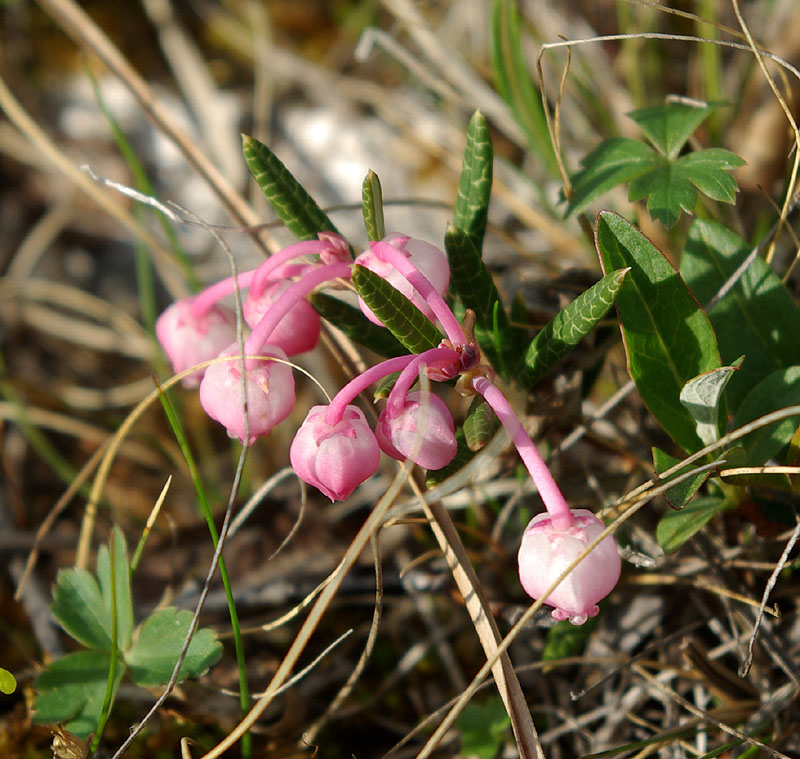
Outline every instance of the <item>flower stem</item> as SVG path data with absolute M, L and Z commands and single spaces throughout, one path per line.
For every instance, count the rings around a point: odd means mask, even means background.
M 545 463 L 508 402 L 499 389 L 484 376 L 475 376 L 472 381 L 473 388 L 484 397 L 508 432 L 523 462 L 530 474 L 556 529 L 567 530 L 574 524 L 574 517 L 568 505 Z
M 191 305 L 191 313 L 193 317 L 200 318 L 206 315 L 214 306 L 219 301 L 233 293 L 235 289 L 235 282 L 238 283 L 238 287 L 244 289 L 249 287 L 258 269 L 254 269 L 240 274 L 235 278 L 229 277 L 220 281 L 193 297 Z
M 455 350 L 448 348 L 436 348 L 427 350 L 420 354 L 416 355 L 402 371 L 389 395 L 386 410 L 389 419 L 398 415 L 402 412 L 405 399 L 411 387 L 418 378 L 420 366 L 430 365 L 436 363 L 446 363 L 458 362 L 460 356 Z

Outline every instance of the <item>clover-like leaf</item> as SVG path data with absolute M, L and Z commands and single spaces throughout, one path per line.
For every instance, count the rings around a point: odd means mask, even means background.
M 110 620 L 101 590 L 96 579 L 87 570 L 70 568 L 59 570 L 53 592 L 54 600 L 50 610 L 67 633 L 88 648 L 107 653 L 111 649 Z
M 108 630 L 111 631 L 112 609 L 112 584 L 116 590 L 117 640 L 118 649 L 126 649 L 130 643 L 133 630 L 133 607 L 131 594 L 130 575 L 126 546 L 123 534 L 119 528 L 115 527 L 112 534 L 111 543 L 111 548 L 104 545 L 99 548 L 97 560 L 97 575 L 109 622 Z M 112 583 L 111 560 L 113 556 L 114 574 Z
M 154 686 L 167 683 L 177 662 L 192 620 L 192 612 L 168 607 L 156 611 L 145 620 L 138 631 L 132 646 L 125 654 L 125 660 L 130 669 L 131 679 L 140 686 Z M 223 650 L 213 630 L 202 628 L 195 631 L 179 674 L 179 681 L 187 678 L 200 676 L 219 659 Z
M 55 660 L 36 678 L 35 685 L 37 695 L 34 701 L 34 718 L 36 722 L 45 724 L 64 723 L 67 730 L 82 738 L 86 737 L 96 728 L 104 702 L 109 674 L 110 659 L 109 655 L 94 651 L 80 651 Z M 115 673 L 115 690 L 126 669 L 119 663 Z
M 702 122 L 722 104 L 717 102 L 699 105 L 673 102 L 638 109 L 627 114 L 635 122 L 661 154 L 672 160 L 678 156 L 685 143 Z

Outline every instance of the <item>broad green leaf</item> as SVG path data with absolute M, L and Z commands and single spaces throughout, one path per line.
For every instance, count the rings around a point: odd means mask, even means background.
M 493 695 L 481 704 L 472 702 L 467 705 L 457 719 L 456 726 L 461 734 L 461 749 L 458 755 L 467 759 L 494 759 L 504 742 L 510 738 L 509 731 L 510 719 L 500 697 Z
M 681 511 L 669 511 L 659 522 L 656 529 L 656 538 L 659 544 L 666 553 L 672 553 L 707 524 L 712 518 L 726 507 L 726 502 L 723 498 L 708 496 L 710 497 L 699 498 L 685 506 Z
M 91 651 L 82 651 L 65 656 L 50 663 L 46 670 L 38 676 L 35 682 L 36 697 L 34 701 L 34 720 L 38 723 L 52 724 L 63 723 L 65 728 L 83 739 L 96 728 L 105 697 L 110 661 L 108 654 Z M 116 668 L 115 689 L 117 688 L 125 670 L 124 666 L 120 664 Z
M 443 337 L 439 331 L 425 315 L 401 293 L 388 282 L 367 268 L 356 264 L 353 269 L 352 281 L 360 297 L 387 328 L 411 353 L 419 353 L 438 346 Z
M 487 222 L 493 174 L 493 149 L 488 125 L 482 114 L 478 110 L 472 117 L 468 127 L 466 144 L 454 213 L 454 225 L 468 234 L 477 249 L 481 250 Z
M 286 167 L 268 147 L 255 138 L 243 135 L 243 150 L 245 159 L 256 182 L 284 224 L 294 236 L 301 240 L 314 239 L 319 232 L 328 231 L 338 232 L 335 226 Z
M 87 570 L 70 568 L 59 570 L 53 594 L 54 600 L 50 610 L 66 632 L 86 647 L 98 651 L 109 652 L 111 648 L 110 619 L 103 595 L 96 579 Z
M 124 536 L 119 528 L 115 527 L 112 533 L 114 556 L 117 615 L 117 648 L 124 650 L 130 643 L 133 630 L 133 607 L 131 595 L 130 573 Z M 97 563 L 97 573 L 100 587 L 109 620 L 108 629 L 110 634 L 112 615 L 112 587 L 109 546 L 101 546 L 98 552 Z
M 385 232 L 382 192 L 381 185 L 377 174 L 370 170 L 364 180 L 362 187 L 362 213 L 368 238 L 371 242 L 383 239 Z
M 661 159 L 651 147 L 638 140 L 627 138 L 612 138 L 603 142 L 581 161 L 582 169 L 571 177 L 572 189 L 565 215 L 581 210 L 611 189 L 619 185 L 630 181 L 648 172 L 660 164 Z
M 733 365 L 719 368 L 704 373 L 688 381 L 681 390 L 680 401 L 696 421 L 698 437 L 707 445 L 716 441 L 724 430 L 726 420 L 725 407 L 723 402 L 723 392 L 731 377 L 744 357 L 740 357 Z
M 173 607 L 168 607 L 152 613 L 143 623 L 138 631 L 132 647 L 125 656 L 133 681 L 140 686 L 154 686 L 168 683 L 183 646 L 193 615 L 187 610 L 179 610 Z M 187 678 L 200 676 L 219 660 L 223 650 L 213 630 L 199 627 L 193 636 L 179 674 L 179 681 Z
M 481 396 L 476 396 L 473 400 L 467 413 L 463 426 L 465 440 L 470 451 L 478 452 L 491 438 L 495 433 L 499 421 L 488 403 Z
M 16 680 L 12 673 L 3 668 L 0 668 L 0 692 L 7 694 L 13 693 L 16 689 Z
M 711 472 L 705 471 L 683 481 L 665 491 L 665 495 L 672 507 L 676 509 L 682 509 L 696 493 L 708 477 Z M 652 453 L 655 470 L 660 474 L 678 464 L 680 459 L 676 458 L 656 447 L 652 448 Z M 676 477 L 688 471 L 690 466 L 680 469 L 671 477 Z
M 532 388 L 573 348 L 578 344 L 611 309 L 620 290 L 629 269 L 625 268 L 609 273 L 593 286 L 582 293 L 551 320 L 536 336 L 530 344 L 524 354 L 525 371 L 523 380 L 525 387 Z
M 550 628 L 547 632 L 545 644 L 542 654 L 542 661 L 552 661 L 580 655 L 592 632 L 597 627 L 599 616 L 588 619 L 583 625 L 573 625 L 567 620 L 562 621 Z
M 729 407 L 735 413 L 753 386 L 770 373 L 788 366 L 800 365 L 800 341 L 797 337 L 800 323 L 800 309 L 780 279 L 761 258 L 755 258 L 730 291 L 708 312 L 717 336 L 723 361 L 730 364 L 737 357 L 744 354 L 745 360 L 732 378 L 726 390 Z M 751 247 L 740 237 L 717 222 L 696 219 L 690 227 L 686 248 L 681 259 L 680 272 L 701 303 L 708 304 L 748 256 Z
M 388 357 L 403 355 L 408 352 L 389 330 L 379 326 L 368 320 L 360 310 L 337 298 L 321 292 L 315 292 L 309 298 L 312 305 L 319 314 L 350 338 L 381 356 Z
M 559 177 L 559 169 L 549 132 L 539 89 L 532 81 L 521 38 L 521 23 L 517 0 L 494 0 L 492 11 L 492 63 L 494 80 L 497 90 L 510 106 L 513 114 L 527 136 L 530 146 L 537 155 L 541 156 L 551 176 Z
M 595 233 L 597 249 L 604 271 L 632 267 L 617 296 L 616 304 L 620 318 L 630 374 L 644 402 L 668 434 L 685 450 L 692 452 L 702 447 L 702 442 L 696 432 L 694 419 L 680 401 L 680 392 L 687 381 L 700 374 L 721 366 L 713 329 L 707 318 L 671 264 L 641 232 L 621 216 L 610 212 L 598 214 Z
M 768 413 L 790 406 L 800 404 L 800 366 L 793 366 L 770 373 L 747 394 L 734 417 L 733 426 L 735 430 Z M 757 466 L 765 463 L 791 441 L 800 423 L 800 415 L 782 420 L 760 428 L 743 438 L 742 443 L 747 453 L 747 465 Z
M 635 122 L 657 149 L 671 160 L 676 158 L 689 137 L 710 114 L 719 107 L 720 103 L 712 103 L 700 106 L 683 103 L 667 103 L 639 109 L 627 114 Z
M 450 264 L 451 274 L 450 286 L 465 307 L 474 310 L 476 317 L 476 326 L 475 335 L 482 349 L 496 370 L 504 374 L 514 365 L 505 366 L 494 339 L 496 331 L 495 322 L 498 321 L 498 330 L 505 331 L 510 329 L 507 318 L 491 275 L 482 260 L 480 251 L 468 233 L 458 227 L 450 226 L 445 234 L 445 246 Z M 500 303 L 500 308 L 495 312 L 495 303 Z

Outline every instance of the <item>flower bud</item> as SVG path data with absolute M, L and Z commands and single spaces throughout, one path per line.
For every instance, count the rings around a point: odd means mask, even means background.
M 200 316 L 195 315 L 193 309 L 193 298 L 186 298 L 175 302 L 158 317 L 155 328 L 158 340 L 168 357 L 176 374 L 181 372 L 199 363 L 215 358 L 220 351 L 236 339 L 235 314 L 231 309 L 218 305 L 213 306 Z M 201 369 L 182 379 L 185 387 L 197 387 L 206 369 Z
M 354 406 L 347 406 L 340 421 L 335 424 L 329 424 L 324 420 L 328 407 L 318 405 L 311 408 L 305 420 L 295 436 L 290 449 L 290 461 L 294 470 L 302 480 L 315 487 L 333 501 L 346 499 L 356 487 L 376 472 L 380 458 L 380 452 L 376 439 L 361 410 Z
M 268 339 L 269 344 L 281 348 L 289 357 L 312 350 L 318 343 L 320 332 L 320 317 L 305 298 L 300 298 L 273 330 Z M 243 305 L 244 318 L 250 327 L 254 328 L 281 294 L 290 287 L 292 283 L 289 277 L 301 274 L 309 268 L 308 266 L 291 264 L 281 266 L 272 273 L 260 293 L 255 293 L 252 287 Z
M 554 528 L 549 513 L 543 513 L 534 517 L 525 529 L 518 555 L 520 581 L 526 593 L 537 600 L 578 556 L 605 528 L 603 522 L 587 509 L 571 509 L 575 520 L 572 527 L 562 530 Z M 580 562 L 543 602 L 553 607 L 552 616 L 557 620 L 569 619 L 572 624 L 579 625 L 599 613 L 597 603 L 612 591 L 620 577 L 621 563 L 614 538 L 610 534 Z
M 444 294 L 449 284 L 450 272 L 447 257 L 439 248 L 422 240 L 407 238 L 393 232 L 370 249 L 363 252 L 356 258 L 355 263 L 369 269 L 383 278 L 398 290 L 430 319 L 435 322 L 434 314 L 426 301 L 392 263 L 386 261 L 381 253 L 381 244 L 387 244 L 395 248 L 409 260 L 429 281 L 439 294 Z M 382 325 L 380 321 L 364 302 L 359 297 L 359 305 L 363 313 L 374 323 Z
M 453 419 L 445 403 L 436 395 L 429 393 L 423 402 L 421 392 L 411 392 L 407 397 L 399 414 L 391 415 L 391 402 L 381 414 L 376 429 L 376 437 L 381 448 L 387 455 L 399 460 L 412 459 L 415 463 L 424 468 L 434 470 L 444 467 L 454 458 L 457 448 Z
M 291 412 L 295 402 L 294 381 L 291 367 L 281 362 L 267 359 L 246 359 L 247 415 L 250 436 L 246 435 L 241 371 L 242 367 L 241 360 L 237 358 L 212 364 L 207 369 L 200 386 L 199 394 L 201 404 L 208 415 L 222 424 L 230 437 L 237 438 L 245 445 L 250 445 L 260 436 L 269 434 L 273 427 L 285 419 Z M 286 354 L 279 348 L 266 345 L 261 354 L 286 360 Z M 240 346 L 235 343 L 219 353 L 220 357 L 237 356 L 240 352 Z

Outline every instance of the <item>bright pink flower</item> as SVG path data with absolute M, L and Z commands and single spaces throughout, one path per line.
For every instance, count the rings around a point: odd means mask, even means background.
M 295 436 L 290 449 L 290 461 L 294 470 L 302 480 L 317 488 L 332 501 L 346 499 L 356 487 L 376 472 L 380 458 L 380 451 L 376 439 L 361 410 L 351 405 L 347 406 L 340 421 L 334 424 L 326 423 L 325 416 L 328 407 L 319 405 L 311 408 L 305 420 Z
M 269 344 L 280 347 L 289 357 L 312 350 L 318 343 L 320 331 L 320 317 L 305 298 L 300 298 L 296 302 L 273 330 L 268 338 Z M 243 306 L 244 317 L 250 327 L 254 328 L 281 294 L 292 285 L 291 277 L 302 274 L 313 266 L 293 264 L 287 264 L 279 267 L 272 273 L 262 287 L 251 287 Z
M 372 243 L 371 249 L 363 251 L 354 262 L 369 269 L 387 281 L 404 295 L 431 320 L 435 321 L 433 311 L 426 301 L 392 263 L 386 261 L 381 251 L 382 245 L 387 245 L 401 252 L 431 284 L 440 295 L 444 293 L 448 287 L 450 275 L 449 264 L 446 256 L 439 248 L 426 242 L 392 233 L 378 243 Z M 359 298 L 359 304 L 362 311 L 370 320 L 377 324 L 382 324 L 365 303 Z
M 542 513 L 534 517 L 525 529 L 518 555 L 520 581 L 527 594 L 538 600 L 556 579 L 606 527 L 591 511 L 584 509 L 573 509 L 574 524 L 566 529 L 556 529 L 549 514 Z M 553 607 L 552 616 L 557 620 L 569 619 L 572 624 L 578 625 L 599 613 L 597 602 L 607 596 L 616 585 L 620 575 L 621 562 L 613 536 L 608 536 L 585 557 L 543 602 Z
M 285 419 L 291 412 L 295 402 L 294 381 L 291 367 L 281 362 L 267 359 L 247 359 L 249 365 L 246 371 L 247 401 L 247 418 L 249 422 L 249 436 L 246 435 L 241 374 L 241 360 L 237 358 L 210 364 L 200 385 L 199 393 L 201 404 L 208 415 L 222 424 L 227 430 L 230 437 L 237 438 L 245 445 L 250 445 L 260 436 L 269 434 L 273 427 Z M 267 346 L 259 353 L 286 360 L 286 355 L 279 347 Z M 220 357 L 240 355 L 240 346 L 235 343 L 219 353 Z
M 202 315 L 196 316 L 193 312 L 193 298 L 186 298 L 173 303 L 157 318 L 155 330 L 158 340 L 168 357 L 176 374 L 205 361 L 215 358 L 220 351 L 236 339 L 235 322 L 235 314 L 231 309 L 215 304 Z M 206 369 L 201 369 L 184 378 L 183 384 L 188 387 L 197 387 Z
M 453 419 L 445 403 L 436 395 L 429 393 L 425 402 L 420 392 L 411 392 L 405 399 L 402 410 L 398 414 L 390 415 L 391 403 L 381 413 L 376 430 L 376 436 L 381 449 L 391 457 L 400 460 L 412 459 L 415 463 L 424 468 L 434 470 L 444 467 L 454 458 L 457 448 Z

